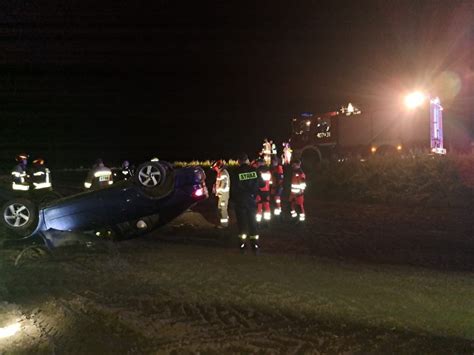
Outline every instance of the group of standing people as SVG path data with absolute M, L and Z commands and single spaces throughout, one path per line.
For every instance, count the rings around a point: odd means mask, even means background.
M 87 190 L 94 190 L 104 188 L 108 186 L 113 184 L 114 180 L 116 181 L 127 180 L 131 178 L 134 174 L 134 169 L 130 164 L 128 160 L 124 160 L 119 170 L 113 173 L 111 169 L 105 165 L 102 159 L 98 158 L 95 163 L 89 171 L 86 177 L 84 184 L 84 188 Z
M 12 181 L 12 190 L 17 191 L 52 191 L 52 186 L 51 171 L 45 164 L 45 160 L 39 157 L 34 159 L 31 166 L 28 165 L 29 156 L 26 154 L 18 154 L 16 158 L 17 163 L 11 171 Z M 114 172 L 104 164 L 103 160 L 99 158 L 89 171 L 84 183 L 85 190 L 91 190 L 103 188 L 113 184 L 114 180 L 128 180 L 133 176 L 134 172 L 133 168 L 127 160 L 122 163 L 121 168 Z
M 258 242 L 259 238 L 258 230 L 260 224 L 270 222 L 273 216 L 279 218 L 282 214 L 282 201 L 286 202 L 288 212 L 290 218 L 301 222 L 305 221 L 304 194 L 306 187 L 306 178 L 299 159 L 293 159 L 290 165 L 281 163 L 279 158 L 275 155 L 271 159 L 270 164 L 266 164 L 265 158 L 259 158 L 251 163 L 247 154 L 242 153 L 238 158 L 238 166 L 229 172 L 222 160 L 216 162 L 211 166 L 216 172 L 216 180 L 213 191 L 217 197 L 217 205 L 219 217 L 219 223 L 218 228 L 226 228 L 229 224 L 229 217 L 228 208 L 230 200 L 233 204 L 237 221 L 241 250 L 251 248 L 254 252 L 258 251 L 259 246 Z
M 277 150 L 276 145 L 271 139 L 265 138 L 262 145 L 262 148 L 259 154 L 261 158 L 263 158 L 264 162 L 269 166 L 273 160 L 278 157 L 277 154 L 278 154 Z M 282 164 L 290 164 L 292 155 L 292 150 L 289 142 L 282 142 L 282 149 L 281 160 Z
M 16 156 L 17 165 L 15 165 L 11 172 L 12 178 L 12 190 L 17 191 L 37 191 L 52 190 L 51 174 L 49 169 L 45 165 L 45 161 L 41 158 L 37 158 L 33 160 L 32 167 L 28 166 L 28 160 L 29 156 L 26 154 L 20 154 Z

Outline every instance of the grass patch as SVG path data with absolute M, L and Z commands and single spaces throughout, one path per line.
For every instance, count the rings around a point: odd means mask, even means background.
M 329 200 L 340 200 L 357 202 L 420 206 L 472 207 L 474 203 L 474 155 L 463 155 L 452 154 L 445 156 L 428 156 L 405 157 L 375 156 L 365 161 L 354 159 L 341 162 L 333 161 L 322 161 L 310 179 L 308 191 L 319 198 Z M 196 160 L 191 162 L 179 161 L 173 163 L 177 167 L 192 166 L 201 166 L 208 169 L 212 164 L 211 160 L 201 161 Z M 230 170 L 238 165 L 236 160 L 229 160 L 227 164 Z
M 202 161 L 196 160 L 195 160 L 187 162 L 188 161 L 175 161 L 173 164 L 174 166 L 179 168 L 183 167 L 194 166 L 200 166 L 204 168 L 210 168 L 214 162 L 214 160 L 206 160 Z M 235 167 L 238 165 L 238 161 L 230 159 L 231 160 L 226 160 L 225 162 L 228 167 Z
M 472 206 L 474 198 L 474 156 L 468 155 L 452 155 L 450 156 L 420 156 L 415 158 L 375 157 L 366 161 L 352 160 L 341 162 L 323 162 L 318 168 L 312 179 L 312 192 L 322 199 L 348 200 L 362 202 L 392 204 L 437 206 L 466 207 Z

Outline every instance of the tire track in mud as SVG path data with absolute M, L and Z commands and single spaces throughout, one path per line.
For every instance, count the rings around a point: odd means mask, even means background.
M 54 308 L 56 315 L 63 313 L 79 327 L 86 330 L 90 326 L 97 329 L 97 319 L 109 319 L 114 325 L 107 324 L 109 333 L 114 338 L 119 338 L 126 334 L 133 333 L 136 340 L 134 347 L 143 351 L 155 351 L 159 349 L 170 352 L 191 348 L 223 349 L 228 348 L 254 351 L 263 347 L 268 350 L 284 349 L 288 350 L 301 348 L 305 345 L 303 340 L 293 341 L 290 337 L 276 334 L 287 333 L 288 329 L 296 328 L 294 324 L 290 328 L 288 318 L 275 315 L 269 315 L 258 312 L 249 312 L 234 306 L 156 300 L 150 300 L 147 296 L 143 300 L 136 298 L 132 302 L 115 297 L 111 300 L 104 296 L 96 294 L 87 296 L 74 293 L 74 297 L 68 301 L 62 300 L 52 302 L 50 308 Z M 61 331 L 60 317 L 48 317 L 44 311 L 34 315 L 35 321 L 41 331 L 42 337 L 47 339 L 50 347 L 54 347 L 63 351 L 80 351 L 92 343 L 76 346 L 77 339 L 68 339 L 67 331 Z M 270 327 L 275 335 L 264 338 Z
M 158 351 L 168 353 L 188 351 L 193 352 L 203 351 L 216 352 L 254 352 L 263 351 L 273 353 L 295 353 L 308 352 L 313 353 L 316 348 L 325 352 L 338 352 L 353 349 L 350 339 L 319 330 L 318 325 L 301 323 L 282 314 L 270 314 L 263 312 L 252 312 L 230 305 L 193 303 L 156 299 L 152 301 L 146 297 L 140 303 L 138 298 L 131 300 L 114 297 L 110 300 L 105 295 L 95 294 L 82 295 L 76 294 L 72 299 L 53 300 L 40 312 L 33 312 L 34 325 L 40 330 L 38 349 L 47 349 L 48 353 L 63 353 L 82 354 L 99 351 L 103 353 L 152 353 Z
M 67 310 L 68 314 L 73 316 L 77 327 L 84 329 L 84 336 L 90 336 L 90 331 L 97 330 L 98 320 L 105 320 L 102 325 L 111 339 L 130 339 L 119 348 L 128 352 L 138 351 L 146 353 L 159 350 L 164 352 L 203 351 L 255 352 L 263 350 L 273 353 L 291 353 L 312 352 L 316 349 L 325 352 L 334 352 L 349 351 L 357 346 L 353 333 L 336 335 L 331 332 L 320 328 L 318 324 L 313 324 L 279 313 L 256 312 L 231 305 L 182 302 L 168 299 L 160 299 L 159 294 L 152 298 L 148 296 L 125 299 L 119 296 L 108 298 L 104 295 L 94 294 L 83 295 L 78 294 L 64 305 L 64 301 L 58 302 L 57 311 Z M 46 317 L 40 315 L 43 333 L 51 338 L 50 343 L 63 351 L 84 350 L 99 346 L 93 341 L 85 342 L 78 348 L 74 345 L 78 341 L 77 337 L 68 340 L 68 336 L 49 324 Z M 109 354 L 110 348 L 104 348 L 103 351 Z

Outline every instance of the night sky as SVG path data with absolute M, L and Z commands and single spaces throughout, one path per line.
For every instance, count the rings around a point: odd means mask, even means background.
M 242 150 L 254 154 L 260 147 L 262 139 L 268 136 L 280 142 L 289 136 L 289 118 L 302 112 L 325 112 L 333 110 L 350 101 L 358 104 L 362 110 L 398 103 L 403 92 L 420 86 L 441 95 L 445 108 L 445 120 L 459 131 L 468 132 L 472 129 L 473 81 L 473 7 L 471 1 L 354 1 L 348 2 L 208 1 L 116 1 L 108 3 L 97 1 L 45 1 L 4 2 L 0 6 L 1 82 L 2 159 L 9 159 L 10 151 L 21 149 L 46 155 L 52 162 L 85 161 L 101 156 L 107 161 L 146 159 L 156 156 L 166 160 L 229 157 Z

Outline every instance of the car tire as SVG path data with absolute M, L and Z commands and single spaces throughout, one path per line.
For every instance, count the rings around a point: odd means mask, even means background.
M 134 182 L 143 189 L 142 190 L 147 196 L 155 198 L 161 198 L 171 193 L 174 187 L 174 175 L 172 170 L 171 170 L 165 165 L 159 162 L 147 162 L 142 164 L 138 167 L 134 176 Z
M 38 224 L 38 209 L 35 203 L 27 199 L 19 198 L 18 199 L 14 199 L 7 202 L 2 206 L 1 213 L 1 224 L 6 230 L 14 232 L 17 236 L 24 237 L 30 236 L 37 226 Z

